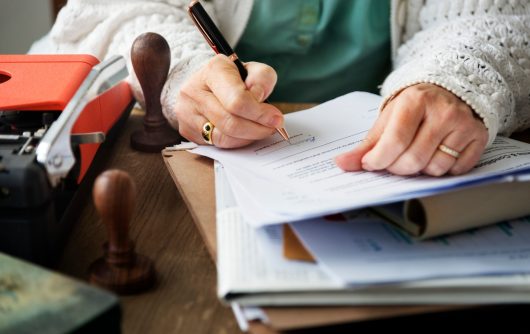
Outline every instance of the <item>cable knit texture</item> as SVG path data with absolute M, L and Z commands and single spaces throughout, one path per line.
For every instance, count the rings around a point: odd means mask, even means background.
M 488 129 L 490 145 L 497 134 L 507 135 L 530 126 L 530 49 L 527 44 L 530 37 L 530 1 L 519 0 L 392 0 L 392 42 L 395 69 L 383 83 L 382 94 L 387 101 L 405 88 L 418 83 L 433 83 L 448 89 L 467 103 L 483 120 Z M 152 31 L 163 35 L 168 41 L 172 51 L 170 73 L 161 97 L 164 113 L 175 126 L 176 120 L 171 119 L 177 93 L 182 82 L 211 58 L 212 52 L 189 19 L 186 10 L 189 0 L 70 0 L 67 5 L 60 13 L 51 33 L 51 40 L 57 53 L 90 53 L 102 59 L 113 54 L 122 54 L 129 60 L 129 51 L 134 38 L 143 32 Z M 231 44 L 235 44 L 240 37 L 250 15 L 253 1 L 218 0 L 203 2 L 206 8 L 217 22 Z M 135 95 L 139 101 L 144 100 L 134 75 L 130 80 Z
M 129 0 L 114 0 L 110 1 L 92 0 L 70 0 L 65 8 L 59 13 L 56 23 L 51 32 L 51 37 L 56 53 L 90 53 L 102 60 L 117 53 L 126 57 L 131 76 L 130 81 L 135 97 L 143 106 L 143 99 L 142 92 L 132 69 L 129 55 L 132 43 L 137 36 L 147 31 L 159 33 L 168 41 L 171 51 L 171 63 L 167 81 L 162 92 L 161 99 L 164 114 L 174 125 L 177 120 L 171 120 L 172 111 L 174 107 L 179 86 L 187 77 L 191 73 L 196 71 L 213 56 L 213 52 L 205 42 L 203 37 L 192 24 L 186 11 L 189 1 L 185 0 L 153 1 Z M 213 7 L 206 3 L 206 9 L 213 12 Z
M 419 83 L 433 83 L 445 88 L 461 98 L 482 118 L 489 132 L 489 145 L 497 134 L 509 135 L 513 132 L 527 128 L 530 124 L 530 50 L 528 43 L 530 36 L 530 5 L 528 1 L 518 0 L 505 1 L 501 0 L 428 0 L 423 3 L 419 1 L 408 1 L 408 14 L 417 13 L 407 19 L 403 39 L 405 43 L 401 45 L 394 60 L 395 69 L 388 77 L 382 86 L 382 95 L 389 99 L 407 87 Z

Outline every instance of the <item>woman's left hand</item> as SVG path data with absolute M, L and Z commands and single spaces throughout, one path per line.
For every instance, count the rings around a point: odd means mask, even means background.
M 405 89 L 385 106 L 374 125 L 367 135 L 364 141 L 352 150 L 338 156 L 335 163 L 345 171 L 357 171 L 363 169 L 369 171 L 386 170 L 397 175 L 411 175 L 419 172 L 434 176 L 440 176 L 448 173 L 455 175 L 462 174 L 473 168 L 483 153 L 488 139 L 488 132 L 484 124 L 474 113 L 469 106 L 448 90 L 432 84 L 418 84 Z M 444 146 L 449 149 L 449 153 L 443 152 Z

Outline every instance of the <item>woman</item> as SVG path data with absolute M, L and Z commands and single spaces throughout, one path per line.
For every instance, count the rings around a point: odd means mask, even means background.
M 166 118 L 188 139 L 201 144 L 201 127 L 210 120 L 215 126 L 212 133 L 214 145 L 227 148 L 242 146 L 267 136 L 283 125 L 283 117 L 279 110 L 262 102 L 275 89 L 276 98 L 307 98 L 325 91 L 318 99 L 326 99 L 344 92 L 369 87 L 386 70 L 384 54 L 392 53 L 393 69 L 382 85 L 381 93 L 384 98 L 380 116 L 361 145 L 336 158 L 337 165 L 346 170 L 384 170 L 405 175 L 420 172 L 431 175 L 460 174 L 470 170 L 497 134 L 507 135 L 527 127 L 530 121 L 530 47 L 530 3 L 522 0 L 427 0 L 391 1 L 390 6 L 384 1 L 356 0 L 245 1 L 229 0 L 209 1 L 204 4 L 242 59 L 263 61 L 247 63 L 248 78 L 242 82 L 233 63 L 223 56 L 212 57 L 212 52 L 187 15 L 188 0 L 126 1 L 70 0 L 59 16 L 51 35 L 57 52 L 87 52 L 102 58 L 117 53 L 127 56 L 134 38 L 144 31 L 156 31 L 167 39 L 172 50 L 172 66 L 161 98 Z M 290 70 L 282 73 L 276 90 L 277 74 L 274 69 L 287 62 Z M 134 94 L 141 100 L 140 90 L 133 79 Z M 324 89 L 342 77 L 341 86 Z M 310 80 L 312 85 L 300 87 Z M 272 62 L 272 68 L 262 62 Z M 328 70 L 339 62 L 341 66 Z

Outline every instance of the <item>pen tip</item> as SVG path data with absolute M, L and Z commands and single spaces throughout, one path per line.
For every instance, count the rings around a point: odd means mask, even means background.
M 289 135 L 285 129 L 283 128 L 278 128 L 277 130 L 284 140 L 289 142 L 289 144 L 291 144 Z

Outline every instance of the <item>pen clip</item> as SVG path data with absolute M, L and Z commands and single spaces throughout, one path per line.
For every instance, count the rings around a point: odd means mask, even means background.
M 192 20 L 199 30 L 204 37 L 207 42 L 217 55 L 218 53 L 219 55 L 219 51 L 216 46 L 212 39 L 208 34 L 207 32 L 201 24 L 197 19 L 192 11 L 192 7 L 197 3 L 199 3 L 198 1 L 194 1 L 189 5 L 188 9 L 188 13 Z

